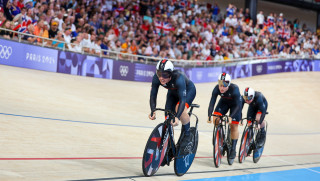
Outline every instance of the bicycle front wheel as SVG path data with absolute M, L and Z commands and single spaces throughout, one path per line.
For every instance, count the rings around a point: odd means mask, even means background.
M 238 157 L 239 163 L 243 163 L 245 160 L 245 159 L 247 156 L 248 151 L 250 147 L 251 138 L 250 133 L 248 128 L 244 130 L 241 140 L 240 148 L 239 149 L 239 153 Z
M 181 176 L 185 174 L 191 166 L 194 160 L 196 153 L 198 145 L 198 132 L 195 127 L 191 127 L 190 129 L 190 133 L 194 138 L 193 146 L 190 149 L 190 150 L 189 154 L 185 155 L 180 155 L 180 149 L 178 150 L 178 154 L 175 158 L 174 165 L 174 169 L 175 173 L 177 176 Z
M 222 131 L 223 131 L 221 126 L 217 126 L 214 130 L 215 130 L 213 134 L 213 155 L 215 167 L 218 168 L 220 166 L 222 157 L 223 145 L 223 135 Z
M 142 161 L 142 169 L 145 176 L 151 176 L 155 174 L 159 168 L 163 160 L 164 160 L 168 145 L 168 134 L 165 134 L 165 123 L 161 123 L 155 127 L 150 136 L 145 147 L 145 148 Z

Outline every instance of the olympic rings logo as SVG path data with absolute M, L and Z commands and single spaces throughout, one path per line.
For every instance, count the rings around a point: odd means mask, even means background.
M 5 59 L 9 59 L 10 55 L 11 57 L 12 51 L 12 47 L 8 46 L 0 45 L 0 58 L 3 59 L 3 58 Z

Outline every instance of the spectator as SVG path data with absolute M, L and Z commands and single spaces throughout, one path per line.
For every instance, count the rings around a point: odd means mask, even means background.
M 257 24 L 261 30 L 263 28 L 264 18 L 263 11 L 260 11 L 258 15 L 257 13 L 256 19 L 257 17 Z
M 23 7 L 24 9 L 24 0 L 21 0 L 17 1 L 17 7 L 19 7 L 20 11 Z
M 71 40 L 71 45 L 70 43 L 68 47 L 70 51 L 72 51 L 80 53 L 82 52 L 82 45 L 81 47 L 82 36 L 77 36 L 76 38 Z
M 244 19 L 247 24 L 250 22 L 251 18 L 250 12 L 249 8 L 246 8 L 244 14 L 244 18 L 246 19 Z
M 51 39 L 55 38 L 58 33 L 58 25 L 59 25 L 58 21 L 54 20 L 51 22 L 51 24 L 50 28 L 48 32 L 49 34 L 49 38 L 51 38 Z
M 137 55 L 136 54 L 138 53 L 138 49 L 139 49 L 138 45 L 137 45 L 135 40 L 131 40 L 131 43 L 129 49 L 129 53 Z
M 3 28 L 7 19 L 6 18 L 4 15 L 4 11 L 2 7 L 0 7 L 0 27 Z
M 84 32 L 82 35 L 82 39 L 81 44 L 84 52 L 89 53 L 90 51 L 90 47 L 92 43 L 91 38 L 91 34 L 87 33 L 89 32 Z
M 210 56 L 211 51 L 210 50 L 210 46 L 208 43 L 204 49 L 202 49 L 201 54 L 201 56 L 204 58 L 201 58 L 206 60 L 208 57 L 209 56 Z
M 101 51 L 101 46 L 100 46 L 102 41 L 100 40 L 102 39 L 96 38 L 93 42 L 91 46 L 91 54 L 98 55 L 100 55 Z
M 130 38 L 127 37 L 125 40 L 126 41 L 122 43 L 121 48 L 122 49 L 121 52 L 124 53 L 128 53 L 128 51 L 130 44 Z
M 218 22 L 219 18 L 220 9 L 217 3 L 215 3 L 212 11 L 212 17 L 213 21 Z
M 102 50 L 104 55 L 107 55 L 108 53 L 108 52 L 104 50 L 109 50 L 109 45 L 110 47 L 109 42 L 106 36 L 103 38 L 103 40 L 100 45 L 101 49 Z
M 236 9 L 235 8 L 232 4 L 229 4 L 226 10 L 227 11 L 227 15 L 225 16 L 229 17 L 230 15 L 233 16 L 235 12 Z
M 28 27 L 26 32 L 25 33 L 29 35 L 24 35 L 23 38 L 23 40 L 25 40 L 29 42 L 30 43 L 32 43 L 37 42 L 37 38 L 31 35 L 35 35 L 34 34 L 35 29 L 33 24 L 30 24 Z
M 18 5 L 18 0 L 13 0 L 11 5 L 10 1 L 8 1 L 8 3 L 7 8 L 10 9 L 10 14 L 12 15 L 12 19 L 17 15 L 21 13 L 21 10 Z
M 2 36 L 7 39 L 11 39 L 13 37 L 13 33 L 8 31 L 0 30 L 0 36 Z M 11 29 L 11 24 L 14 22 L 9 21 L 5 21 L 5 23 L 3 27 L 1 27 L 9 30 Z
M 56 36 L 54 40 L 52 42 L 52 46 L 60 49 L 63 49 L 65 45 L 64 40 L 63 33 L 62 31 L 58 31 Z
M 71 28 L 69 27 L 67 27 L 63 34 L 64 40 L 67 44 L 71 43 L 72 36 L 71 35 Z

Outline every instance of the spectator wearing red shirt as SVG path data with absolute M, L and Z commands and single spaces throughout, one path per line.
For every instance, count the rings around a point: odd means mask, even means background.
M 19 0 L 17 3 L 17 8 L 18 6 L 21 10 L 24 6 L 24 0 Z
M 141 30 L 142 29 L 146 31 L 148 31 L 150 29 L 150 25 L 148 20 L 144 20 L 144 22 L 141 26 Z
M 292 46 L 297 40 L 298 35 L 295 31 L 293 34 L 292 32 L 292 35 L 288 41 L 289 46 Z

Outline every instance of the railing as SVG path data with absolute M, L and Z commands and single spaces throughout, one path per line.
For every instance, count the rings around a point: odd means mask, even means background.
M 109 58 L 117 60 L 125 60 L 133 62 L 139 62 L 147 64 L 154 64 L 164 58 L 160 57 L 155 57 L 138 55 L 108 50 L 103 50 L 93 49 L 99 51 L 99 53 L 93 55 L 86 52 L 85 49 L 90 47 L 84 47 L 80 45 L 73 43 L 67 43 L 64 41 L 60 41 L 55 39 L 51 39 L 33 35 L 19 32 L 2 28 L 0 28 L 0 32 L 1 31 L 13 32 L 13 36 L 12 40 L 24 43 L 30 43 L 29 41 L 23 40 L 23 36 L 27 35 L 28 36 L 38 38 L 42 41 L 32 43 L 33 44 L 44 47 L 59 49 L 63 51 L 68 51 L 102 57 Z M 176 65 L 183 67 L 210 67 L 236 64 L 245 64 L 249 62 L 253 63 L 282 60 L 295 59 L 303 58 L 304 59 L 313 59 L 317 57 L 311 56 L 309 57 L 296 55 L 292 56 L 282 57 L 279 55 L 275 56 L 271 56 L 261 57 L 263 56 L 255 57 L 250 57 L 233 59 L 225 60 L 187 60 L 169 59 Z M 53 41 L 56 41 L 56 43 L 62 43 L 64 47 L 60 48 L 54 47 L 48 44 Z M 80 46 L 80 51 L 74 51 L 66 48 L 66 44 L 68 46 Z

